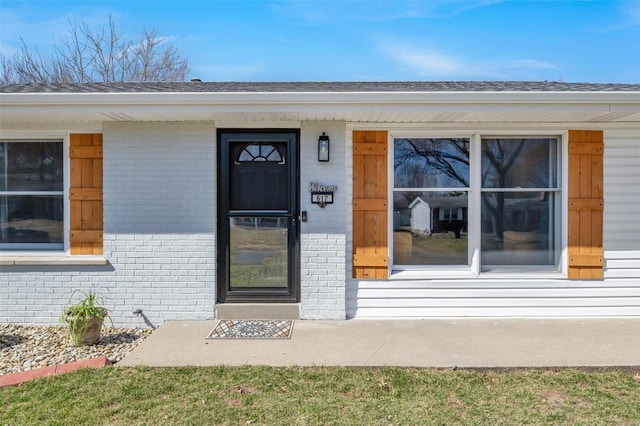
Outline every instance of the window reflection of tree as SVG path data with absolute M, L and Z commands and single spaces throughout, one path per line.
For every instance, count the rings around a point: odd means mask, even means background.
M 525 145 L 525 139 L 521 139 L 517 141 L 509 140 L 492 139 L 492 140 L 482 140 L 482 156 L 489 162 L 483 167 L 482 176 L 482 187 L 503 188 L 507 187 L 507 176 L 510 169 L 514 165 Z M 492 218 L 494 233 L 497 238 L 502 240 L 504 230 L 505 192 L 494 192 L 496 193 L 486 194 L 482 197 L 483 205 L 488 211 Z
M 482 172 L 482 188 L 486 189 L 525 188 L 548 188 L 555 184 L 553 173 L 549 168 L 554 166 L 550 162 L 550 155 L 553 149 L 553 139 L 529 139 L 525 138 L 511 139 L 482 139 L 482 155 L 483 159 Z M 490 214 L 494 236 L 502 241 L 505 228 L 506 200 L 511 193 L 495 191 L 483 194 L 482 201 L 483 208 Z M 516 197 L 534 200 L 543 200 L 544 196 L 537 194 L 520 193 Z
M 395 188 L 428 188 L 432 189 L 454 187 L 469 187 L 469 140 L 465 138 L 419 139 L 403 138 L 395 141 L 394 165 L 395 183 Z M 416 194 L 409 192 L 405 192 L 401 195 L 412 199 L 404 199 L 403 205 L 408 206 L 415 198 L 424 193 Z
M 398 139 L 396 143 L 396 150 L 394 158 L 396 179 L 400 178 L 400 186 L 413 187 L 444 187 L 448 186 L 469 187 L 469 139 Z M 401 185 L 405 181 L 410 185 Z M 451 184 L 450 179 L 457 183 Z M 424 182 L 430 182 L 426 186 Z

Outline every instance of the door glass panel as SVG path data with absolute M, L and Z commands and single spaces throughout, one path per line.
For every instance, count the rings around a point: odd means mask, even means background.
M 288 288 L 288 217 L 230 217 L 230 288 L 238 290 L 249 288 Z

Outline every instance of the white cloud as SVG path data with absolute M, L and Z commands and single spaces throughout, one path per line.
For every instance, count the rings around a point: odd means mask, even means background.
M 546 61 L 534 59 L 521 59 L 489 61 L 457 56 L 445 53 L 440 49 L 422 47 L 418 48 L 407 43 L 397 41 L 383 43 L 379 46 L 384 55 L 392 62 L 403 68 L 405 75 L 414 76 L 409 78 L 458 79 L 511 79 L 524 80 L 555 79 L 561 68 L 557 65 Z
M 610 18 L 598 23 L 598 26 L 590 29 L 592 32 L 599 33 L 610 33 L 632 29 L 640 26 L 640 1 L 635 0 L 618 1 L 616 10 L 618 13 Z
M 406 68 L 419 74 L 435 76 L 456 75 L 464 72 L 464 67 L 457 59 L 452 56 L 444 54 L 435 50 L 423 49 L 415 49 L 403 44 L 397 43 L 391 43 L 383 46 L 382 49 L 387 55 L 391 59 Z

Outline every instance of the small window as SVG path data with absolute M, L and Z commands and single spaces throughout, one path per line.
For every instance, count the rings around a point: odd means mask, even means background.
M 0 249 L 18 250 L 23 249 L 64 249 L 64 219 L 63 208 L 64 204 L 63 173 L 63 143 L 59 141 L 0 141 Z
M 251 144 L 247 144 L 240 152 L 236 160 L 236 164 L 248 162 L 275 162 L 280 164 L 284 164 L 283 156 L 280 153 L 278 149 L 274 145 L 267 143 L 255 143 Z

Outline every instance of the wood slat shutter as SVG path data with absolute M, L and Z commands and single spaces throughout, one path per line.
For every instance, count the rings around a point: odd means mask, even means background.
M 568 279 L 603 279 L 604 262 L 603 247 L 603 212 L 604 208 L 603 189 L 603 164 L 604 142 L 602 131 L 569 131 L 569 137 L 568 196 L 569 200 L 568 235 Z
M 384 279 L 388 278 L 388 228 L 387 224 L 388 212 L 387 168 L 388 136 L 387 131 L 353 131 L 353 278 Z
M 96 255 L 103 254 L 103 159 L 102 134 L 71 134 L 69 151 L 70 159 L 70 250 L 72 255 Z

